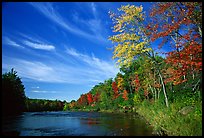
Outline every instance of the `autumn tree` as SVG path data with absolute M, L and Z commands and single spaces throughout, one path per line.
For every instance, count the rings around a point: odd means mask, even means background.
M 112 88 L 114 92 L 114 99 L 118 97 L 119 96 L 118 89 L 116 82 L 114 82 L 116 81 L 112 82 Z
M 117 45 L 114 47 L 113 58 L 118 58 L 117 62 L 119 66 L 129 66 L 134 59 L 141 54 L 148 52 L 150 52 L 152 49 L 149 44 L 149 41 L 144 33 L 145 26 L 144 28 L 143 21 L 145 20 L 142 6 L 138 7 L 133 5 L 129 5 L 125 6 L 122 6 L 118 9 L 121 13 L 118 15 L 114 13 L 110 12 L 110 16 L 112 19 L 114 24 L 115 24 L 113 28 L 114 28 L 113 32 L 119 33 L 108 38 L 113 42 Z
M 77 99 L 78 104 L 82 106 L 86 106 L 88 104 L 88 100 L 86 99 L 88 99 L 86 94 L 82 94 L 78 100 Z
M 160 48 L 165 44 L 171 45 L 172 51 L 166 53 L 167 55 L 166 62 L 172 66 L 167 73 L 169 77 L 167 77 L 165 81 L 174 84 L 172 85 L 177 85 L 187 81 L 187 77 L 188 78 L 192 76 L 193 81 L 195 77 L 199 76 L 202 69 L 202 17 L 202 2 L 161 2 L 155 4 L 150 13 L 151 19 L 152 17 L 152 21 L 147 27 L 147 31 L 150 36 L 152 41 L 159 39 L 163 39 L 159 47 Z M 194 84 L 202 83 L 200 79 L 196 82 Z M 193 86 L 193 91 L 195 90 Z
M 121 73 L 119 73 L 117 74 L 115 80 L 116 78 L 117 86 L 119 91 L 122 92 L 124 88 L 124 81 L 123 77 Z
M 125 66 L 129 67 L 134 60 L 143 55 L 145 55 L 150 56 L 155 65 L 157 63 L 154 57 L 156 55 L 155 54 L 150 44 L 149 35 L 146 30 L 147 30 L 145 26 L 145 15 L 143 11 L 142 12 L 143 8 L 142 6 L 138 7 L 133 5 L 129 5 L 125 6 L 122 6 L 118 9 L 120 13 L 119 14 L 111 13 L 110 11 L 110 16 L 113 20 L 114 24 L 114 28 L 113 32 L 119 33 L 109 38 L 112 42 L 116 43 L 116 46 L 114 46 L 113 59 L 118 58 L 117 62 L 119 66 Z M 166 88 L 164 82 L 163 77 L 160 70 L 158 69 L 157 68 L 158 77 L 161 79 L 163 91 L 165 98 L 166 105 L 168 108 L 168 101 L 166 92 Z
M 127 90 L 124 90 L 123 92 L 123 96 L 122 96 L 124 100 L 128 100 L 128 94 Z
M 93 97 L 91 93 L 90 92 L 87 94 L 87 98 L 89 105 L 93 102 Z

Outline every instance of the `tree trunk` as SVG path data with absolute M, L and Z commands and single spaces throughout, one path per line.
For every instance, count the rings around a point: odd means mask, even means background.
M 148 84 L 150 89 L 151 90 L 153 95 L 154 95 L 155 100 L 156 100 L 155 96 L 156 98 L 156 95 L 152 88 L 150 84 Z
M 159 71 L 159 77 L 160 77 L 163 89 L 163 94 L 164 92 L 166 106 L 169 107 L 168 100 L 166 93 L 166 89 L 164 84 L 163 79 Z

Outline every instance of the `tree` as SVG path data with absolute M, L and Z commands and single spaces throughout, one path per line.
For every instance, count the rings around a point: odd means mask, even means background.
M 97 92 L 94 96 L 93 100 L 94 102 L 98 102 L 100 99 L 100 94 Z
M 149 44 L 149 41 L 146 36 L 144 31 L 145 27 L 143 23 L 144 23 L 144 13 L 142 12 L 143 8 L 142 6 L 138 7 L 133 5 L 129 5 L 125 6 L 120 6 L 122 7 L 117 10 L 121 11 L 120 15 L 116 15 L 115 13 L 110 12 L 110 16 L 115 24 L 113 28 L 114 28 L 113 32 L 117 32 L 120 33 L 112 36 L 112 37 L 108 38 L 113 42 L 118 44 L 114 47 L 113 58 L 118 58 L 117 63 L 121 66 L 129 66 L 134 59 L 135 61 L 136 56 L 139 56 L 140 54 L 144 54 L 149 52 L 153 50 L 152 49 Z
M 87 94 L 87 98 L 89 105 L 93 102 L 93 98 L 91 93 L 90 92 Z
M 17 72 L 12 68 L 10 72 L 6 73 L 5 72 L 2 76 L 2 98 L 3 112 L 2 110 L 3 115 L 11 115 L 20 113 L 24 111 L 25 111 L 26 106 L 25 105 L 25 100 L 26 98 L 24 89 L 25 89 L 20 78 L 19 76 L 18 78 Z
M 116 77 L 117 85 L 118 88 L 120 92 L 122 92 L 124 88 L 124 81 L 123 77 L 121 73 L 118 73 Z
M 77 101 L 80 106 L 84 106 L 88 105 L 88 102 L 87 95 L 84 94 L 83 93 Z
M 107 109 L 110 103 L 106 92 L 102 92 L 100 96 L 101 103 L 102 107 L 103 108 Z
M 128 94 L 127 90 L 124 90 L 123 93 L 123 97 L 121 97 L 125 100 L 128 100 Z
M 202 17 L 202 2 L 161 2 L 155 4 L 150 13 L 151 19 L 152 17 L 152 21 L 147 27 L 147 31 L 150 36 L 152 41 L 159 39 L 163 39 L 159 47 L 160 48 L 166 43 L 172 47 L 172 51 L 165 53 L 167 54 L 166 63 L 170 64 L 171 68 L 168 70 L 172 70 L 166 73 L 168 77 L 164 81 L 172 83 L 176 85 L 186 82 L 188 78 L 192 76 L 194 81 L 195 77 L 200 75 L 202 68 Z M 194 84 L 201 83 L 200 78 L 197 82 L 193 82 Z M 192 89 L 194 90 L 194 86 Z
M 118 15 L 115 14 L 110 12 L 110 16 L 113 20 L 115 25 L 113 31 L 116 32 L 120 33 L 109 38 L 113 42 L 117 43 L 118 44 L 114 47 L 113 58 L 118 58 L 117 63 L 121 66 L 125 66 L 129 67 L 133 61 L 142 56 L 142 55 L 146 55 L 150 57 L 153 63 L 154 61 L 156 65 L 155 54 L 150 44 L 149 35 L 146 30 L 148 29 L 145 26 L 145 16 L 143 12 L 142 13 L 143 8 L 142 6 L 138 7 L 133 5 L 128 5 L 126 6 L 121 6 L 121 8 L 117 9 L 122 12 Z M 165 98 L 166 105 L 168 108 L 168 100 L 166 92 L 166 88 L 164 82 L 163 77 L 159 69 L 157 69 L 157 73 L 159 74 L 159 78 L 161 79 L 163 91 Z
M 112 82 L 112 88 L 114 92 L 114 99 L 115 99 L 119 96 L 118 89 L 116 82 Z
M 140 85 L 138 74 L 136 74 L 135 77 L 135 90 L 138 94 L 139 91 Z

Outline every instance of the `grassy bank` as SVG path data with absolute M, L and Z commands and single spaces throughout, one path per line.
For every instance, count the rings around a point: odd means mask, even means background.
M 152 125 L 157 135 L 179 136 L 202 136 L 202 101 L 197 101 L 191 106 L 185 106 L 184 104 L 178 103 L 174 103 L 170 104 L 170 107 L 168 108 L 161 104 L 161 102 L 157 102 L 153 104 L 147 101 L 143 101 L 143 103 L 139 106 L 137 106 L 136 112 L 141 115 L 148 121 L 150 125 Z M 184 109 L 186 109 L 185 113 Z M 180 112 L 183 111 L 184 113 Z
M 147 99 L 140 102 L 138 104 L 134 106 L 134 110 L 133 111 L 133 106 L 128 108 L 123 108 L 126 106 L 120 107 L 119 105 L 116 109 L 112 107 L 102 108 L 99 103 L 94 106 L 84 106 L 83 108 L 73 109 L 71 110 L 74 111 L 78 111 L 97 112 L 118 113 L 127 113 L 131 112 L 136 113 L 143 117 L 153 128 L 154 130 L 153 134 L 156 135 L 180 136 L 202 136 L 202 98 L 197 98 L 196 95 L 190 95 L 186 96 L 178 96 L 172 100 L 169 100 L 169 107 L 166 107 L 166 106 L 162 97 L 161 100 L 152 101 Z

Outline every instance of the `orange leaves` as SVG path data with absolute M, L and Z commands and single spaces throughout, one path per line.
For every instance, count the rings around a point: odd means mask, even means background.
M 118 89 L 116 82 L 112 82 L 112 88 L 114 92 L 114 99 L 115 99 L 119 96 Z
M 128 100 L 128 94 L 127 90 L 124 90 L 123 92 L 123 96 L 121 97 L 125 100 Z

